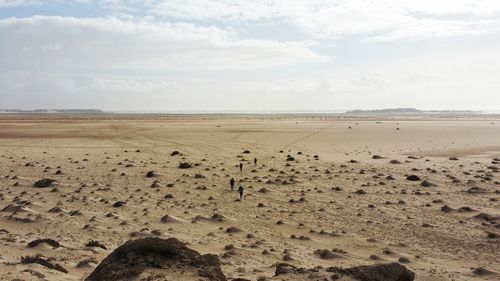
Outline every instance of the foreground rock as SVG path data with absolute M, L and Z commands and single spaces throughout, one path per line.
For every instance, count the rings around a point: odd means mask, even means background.
M 225 281 L 227 280 L 220 268 L 220 260 L 214 255 L 202 255 L 196 251 L 186 247 L 185 244 L 174 238 L 167 239 L 153 238 L 144 238 L 136 240 L 130 240 L 119 247 L 108 256 L 101 263 L 86 280 L 89 281 L 97 281 L 126 280 L 136 277 L 147 278 L 151 276 L 159 277 L 159 275 L 164 277 L 154 280 L 202 280 Z
M 404 266 L 397 263 L 371 265 L 346 268 L 333 267 L 327 268 L 318 267 L 310 269 L 299 268 L 285 263 L 276 264 L 276 269 L 275 276 L 270 280 L 337 280 L 350 281 L 354 280 L 365 281 L 413 281 L 415 277 L 415 274 Z
M 188 248 L 185 244 L 174 238 L 167 239 L 153 238 L 144 238 L 136 240 L 130 240 L 119 247 L 103 260 L 97 268 L 87 277 L 86 281 L 149 280 L 153 278 L 157 280 L 199 280 L 222 281 L 227 280 L 220 267 L 220 260 L 214 255 L 202 255 L 196 251 Z M 351 281 L 355 280 L 366 281 L 414 281 L 415 274 L 399 263 L 381 264 L 347 268 L 333 267 L 328 268 L 318 267 L 310 269 L 300 268 L 284 263 L 277 263 L 276 267 L 275 276 L 265 280 L 338 280 Z

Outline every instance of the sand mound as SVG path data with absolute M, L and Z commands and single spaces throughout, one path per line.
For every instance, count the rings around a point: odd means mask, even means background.
M 280 263 L 276 265 L 275 276 L 269 280 L 332 280 L 349 281 L 353 280 L 368 281 L 411 281 L 415 279 L 415 274 L 402 265 L 395 263 L 371 265 L 348 268 L 331 267 L 324 269 L 320 267 L 310 269 L 300 268 L 284 263 Z
M 6 219 L 17 222 L 28 223 L 37 222 L 46 219 L 44 216 L 32 210 L 21 205 L 15 204 L 14 205 L 10 205 L 5 208 L 4 208 L 6 212 L 10 212 L 13 213 L 6 217 L 8 218 Z
M 220 268 L 220 261 L 215 255 L 201 255 L 197 252 L 186 247 L 185 244 L 174 238 L 167 239 L 153 238 L 142 238 L 144 239 L 130 240 L 119 247 L 103 260 L 90 276 L 85 279 L 88 281 L 95 281 L 122 280 L 146 274 L 151 270 L 158 274 L 160 268 L 162 273 L 167 279 L 186 280 L 183 276 L 190 276 L 194 274 L 198 275 L 198 280 L 206 280 L 223 281 L 227 280 Z
M 223 222 L 227 220 L 228 218 L 223 215 L 218 213 L 214 213 L 210 218 L 208 217 L 199 215 L 194 218 L 193 221 L 198 222 L 198 221 L 215 222 Z M 235 219 L 230 219 L 233 220 Z
M 318 249 L 314 251 L 314 254 L 322 259 L 335 259 L 342 258 L 342 256 L 335 253 L 327 249 Z
M 423 180 L 425 181 L 422 181 L 420 185 L 423 187 L 434 187 L 437 185 L 427 180 Z
M 23 205 L 19 204 L 9 204 L 0 211 L 3 212 L 8 212 L 12 213 L 25 212 L 32 212 L 34 211 L 28 208 Z
M 166 214 L 168 215 L 164 215 L 161 219 L 161 222 L 166 223 L 186 223 L 186 221 L 174 216 L 170 215 Z
M 48 210 L 49 213 L 58 213 L 65 212 L 65 210 L 63 208 L 56 206 Z
M 215 213 L 211 216 L 211 220 L 220 222 L 225 220 L 227 218 L 224 215 L 216 213 Z
M 495 222 L 500 220 L 500 216 L 492 215 L 485 213 L 480 213 L 474 217 L 490 222 Z
M 161 182 L 155 181 L 151 184 L 151 186 L 149 187 L 156 188 L 162 187 L 163 186 L 159 183 Z
M 447 205 L 445 205 L 441 207 L 441 211 L 447 213 L 455 211 L 456 210 L 452 208 Z
M 494 272 L 490 270 L 486 269 L 482 267 L 479 267 L 475 269 L 474 268 L 473 272 L 475 275 L 482 276 L 493 275 L 497 275 L 496 272 Z

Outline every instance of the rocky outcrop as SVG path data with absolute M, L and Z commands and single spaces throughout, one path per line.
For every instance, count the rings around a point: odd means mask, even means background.
M 116 249 L 100 263 L 98 267 L 87 277 L 86 281 L 151 280 L 178 280 L 223 281 L 227 280 L 220 267 L 220 262 L 217 256 L 208 254 L 202 255 L 196 251 L 188 248 L 185 244 L 174 238 L 167 239 L 153 238 L 144 238 L 135 240 L 130 240 Z M 414 281 L 415 274 L 399 263 L 379 264 L 347 268 L 333 267 L 300 268 L 286 263 L 277 263 L 274 277 L 266 278 L 266 280 L 328 280 L 351 281 L 355 280 L 362 281 Z
M 324 280 L 341 280 L 376 281 L 413 281 L 415 277 L 415 274 L 404 266 L 398 263 L 381 264 L 362 266 L 347 268 L 334 267 L 326 268 L 318 267 L 310 269 L 300 268 L 284 263 L 280 263 L 276 265 L 275 276 L 270 280 Z
M 214 255 L 203 255 L 185 246 L 185 244 L 174 238 L 167 239 L 153 238 L 142 238 L 144 239 L 130 240 L 116 249 L 100 263 L 98 267 L 87 277 L 86 281 L 106 281 L 125 280 L 136 277 L 147 275 L 150 270 L 154 276 L 163 275 L 165 280 L 189 280 L 196 275 L 196 280 L 202 280 L 225 281 L 227 280 L 220 268 L 220 260 Z

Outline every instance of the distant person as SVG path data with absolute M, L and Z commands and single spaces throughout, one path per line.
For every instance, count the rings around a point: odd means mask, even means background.
M 235 181 L 234 178 L 231 177 L 230 182 L 231 191 L 235 191 L 234 190 Z
M 240 170 L 241 173 L 243 168 L 243 163 L 240 162 L 239 166 Z
M 240 196 L 240 200 L 241 200 L 243 196 L 244 190 L 243 186 L 240 185 L 238 189 L 239 194 Z
M 257 164 L 257 158 L 255 157 L 253 161 L 254 161 L 254 166 L 258 165 Z

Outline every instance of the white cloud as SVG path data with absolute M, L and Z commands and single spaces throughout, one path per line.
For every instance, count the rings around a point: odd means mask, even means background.
M 307 42 L 281 42 L 266 40 L 241 40 L 233 33 L 213 26 L 202 27 L 186 23 L 161 23 L 145 20 L 123 20 L 116 18 L 83 18 L 34 16 L 29 18 L 12 18 L 0 20 L 0 36 L 3 42 L 0 46 L 0 65 L 58 71 L 96 71 L 139 70 L 170 71 L 212 69 L 253 69 L 307 62 L 318 62 L 328 60 L 310 50 Z
M 362 34 L 374 40 L 388 40 L 407 39 L 416 40 L 437 37 L 445 37 L 476 34 L 500 30 L 500 1 L 492 0 L 422 0 L 418 1 L 410 0 L 379 0 L 375 1 L 357 0 L 269 0 L 265 1 L 255 0 L 243 0 L 239 1 L 223 0 L 155 0 L 147 2 L 151 9 L 151 13 L 185 20 L 238 22 L 255 21 L 279 21 L 292 25 L 317 38 L 323 39 L 351 35 Z
M 142 77 L 121 75 L 77 74 L 69 74 L 38 72 L 0 72 L 0 85 L 1 89 L 0 102 L 4 107 L 48 108 L 63 107 L 82 107 L 112 110 L 141 110 L 164 111 L 202 110 L 321 110 L 367 108 L 414 107 L 425 109 L 495 109 L 500 102 L 498 91 L 500 84 L 497 78 L 500 71 L 499 50 L 478 53 L 466 52 L 435 56 L 422 55 L 417 57 L 372 62 L 354 66 L 319 71 L 288 77 L 261 79 L 244 79 L 248 72 L 229 79 L 224 77 L 206 78 L 197 78 L 189 75 L 177 77 Z
M 499 33 L 500 0 L 379 0 L 375 1 L 347 0 L 239 0 L 170 0 L 126 1 L 110 0 L 42 1 L 0 0 L 0 7 L 16 7 L 5 11 L 23 10 L 21 14 L 48 9 L 47 2 L 68 14 L 84 5 L 95 5 L 95 10 L 112 16 L 84 18 L 56 16 L 34 16 L 0 19 L 0 103 L 2 107 L 90 107 L 107 109 L 174 110 L 231 110 L 254 109 L 270 110 L 368 108 L 411 106 L 426 108 L 498 108 L 500 83 L 497 77 L 500 72 Z M 35 5 L 26 9 L 24 5 Z
M 41 1 L 33 0 L 0 0 L 0 8 L 4 7 L 13 7 L 22 6 L 35 5 L 41 4 Z
M 78 4 L 95 5 L 118 14 L 126 13 L 144 16 L 157 16 L 166 20 L 174 19 L 189 22 L 195 21 L 211 24 L 227 24 L 235 26 L 258 22 L 284 23 L 316 39 L 329 39 L 354 35 L 360 35 L 365 39 L 373 41 L 416 40 L 445 37 L 468 36 L 500 31 L 500 1 L 496 0 L 336 0 L 169 0 L 150 0 L 146 1 L 126 0 L 77 0 L 69 3 Z M 0 6 L 16 6 L 46 3 L 68 4 L 64 1 L 60 0 L 40 1 L 36 0 L 0 0 Z

